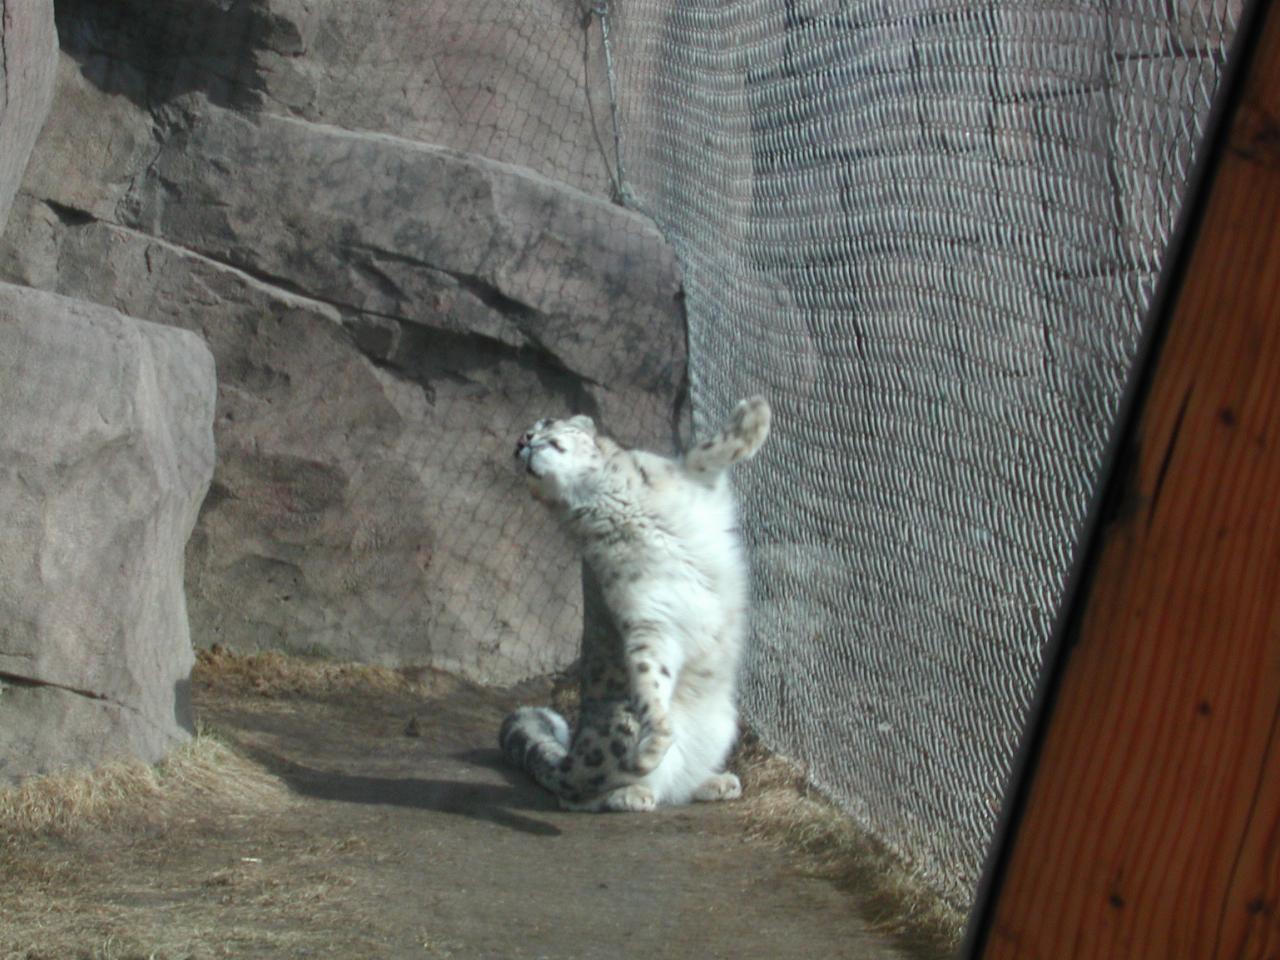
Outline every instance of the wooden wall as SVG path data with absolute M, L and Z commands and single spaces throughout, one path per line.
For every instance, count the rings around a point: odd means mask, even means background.
M 1100 534 L 1101 542 L 1028 795 L 979 952 L 986 959 L 1280 958 L 1280 16 L 1270 3 L 1256 22 L 1257 44 L 1207 198 L 1188 264 L 1138 413 L 1124 498 Z

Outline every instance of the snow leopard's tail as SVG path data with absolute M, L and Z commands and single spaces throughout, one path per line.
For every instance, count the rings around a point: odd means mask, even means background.
M 499 745 L 506 760 L 529 774 L 541 786 L 557 797 L 565 809 L 609 809 L 598 804 L 601 797 L 618 788 L 635 782 L 643 776 L 636 770 L 634 757 L 644 725 L 612 715 L 605 725 L 579 731 L 580 736 L 573 737 L 565 719 L 549 708 L 522 706 L 506 717 L 499 732 Z
M 564 718 L 550 708 L 521 706 L 507 716 L 500 729 L 499 745 L 505 759 L 514 766 L 527 772 L 543 787 L 558 796 L 562 793 L 560 767 L 567 756 L 571 740 L 569 727 Z
M 735 463 L 753 456 L 765 442 L 770 430 L 771 410 L 766 400 L 758 395 L 738 402 L 724 428 L 715 436 L 696 445 L 685 456 L 684 465 L 687 472 L 697 478 L 713 480 Z

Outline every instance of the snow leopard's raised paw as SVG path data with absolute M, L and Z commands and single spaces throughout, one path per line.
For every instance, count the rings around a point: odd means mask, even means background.
M 766 400 L 760 396 L 754 396 L 740 401 L 731 413 L 728 432 L 741 438 L 752 453 L 763 443 L 769 431 L 771 420 L 771 410 Z

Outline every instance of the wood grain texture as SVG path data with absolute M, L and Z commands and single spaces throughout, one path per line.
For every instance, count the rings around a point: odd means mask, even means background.
M 1132 489 L 1104 536 L 1082 617 L 1017 835 L 984 956 L 989 960 L 1117 958 L 1280 958 L 1280 19 L 1271 5 L 1226 150 L 1210 189 L 1209 203 L 1139 421 Z

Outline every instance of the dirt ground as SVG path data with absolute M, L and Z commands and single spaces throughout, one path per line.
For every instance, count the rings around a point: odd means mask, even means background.
M 262 789 L 202 802 L 197 794 L 161 818 L 139 808 L 97 826 L 10 836 L 0 846 L 0 958 L 124 960 L 233 957 L 462 958 L 469 960 L 566 960 L 899 958 L 921 953 L 867 928 L 858 898 L 798 869 L 786 852 L 746 839 L 740 804 L 701 805 L 646 814 L 572 815 L 500 761 L 494 736 L 501 717 L 516 701 L 545 702 L 549 687 L 494 692 L 436 674 L 396 677 L 382 685 L 329 671 L 320 682 L 211 662 L 205 657 L 194 682 L 199 721 L 261 772 Z

